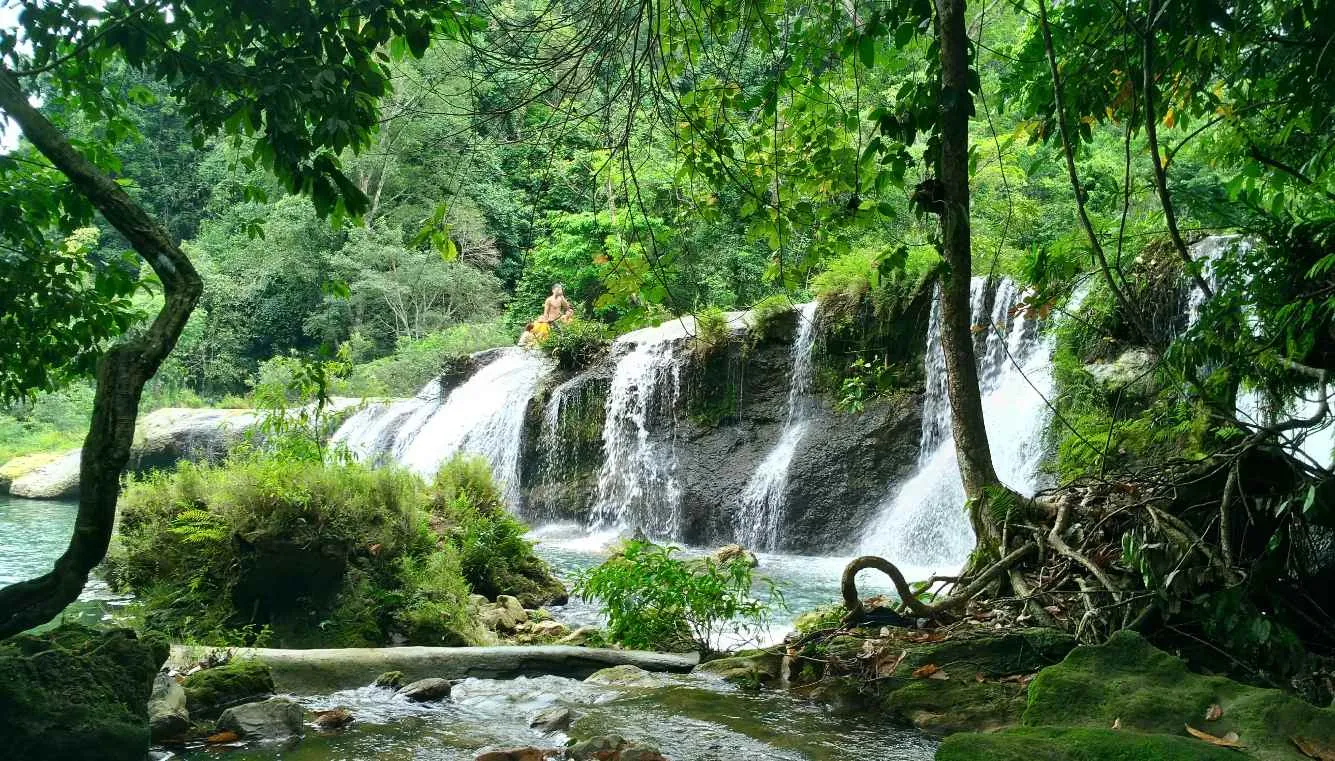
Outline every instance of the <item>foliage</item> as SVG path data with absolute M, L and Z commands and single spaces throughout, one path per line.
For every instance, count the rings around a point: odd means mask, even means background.
M 607 328 L 600 323 L 589 320 L 576 320 L 568 324 L 556 323 L 542 345 L 543 350 L 556 359 L 561 368 L 568 371 L 580 370 L 592 363 L 605 350 L 609 340 Z
M 764 603 L 754 597 L 751 567 L 742 557 L 720 565 L 710 558 L 684 560 L 674 556 L 678 549 L 631 539 L 615 556 L 580 576 L 574 591 L 582 597 L 599 602 L 608 617 L 608 638 L 629 648 L 671 650 L 696 649 L 709 654 L 717 647 L 721 636 L 727 633 L 757 634 L 768 624 L 769 612 Z M 771 583 L 770 596 L 781 600 Z
M 357 464 L 326 465 L 320 462 L 251 453 L 218 466 L 182 464 L 176 470 L 131 480 L 121 498 L 120 544 L 110 564 L 113 582 L 136 593 L 145 607 L 145 624 L 182 640 L 214 644 L 250 644 L 269 626 L 276 645 L 374 646 L 388 642 L 392 632 L 425 637 L 421 644 L 439 644 L 443 629 L 425 626 L 427 616 L 466 639 L 477 635 L 465 623 L 467 586 L 451 547 L 440 548 L 426 524 L 427 491 L 416 476 L 394 468 L 370 469 Z
M 706 357 L 727 344 L 731 336 L 731 332 L 726 313 L 716 305 L 700 310 L 695 315 L 695 331 L 693 349 L 699 356 Z
M 439 374 L 441 368 L 449 358 L 467 355 L 490 348 L 511 344 L 514 338 L 500 321 L 459 324 L 419 339 L 400 339 L 391 355 L 353 365 L 346 379 L 334 383 L 339 394 L 366 396 L 410 396 Z
M 767 335 L 775 321 L 793 312 L 795 308 L 793 300 L 786 294 L 779 293 L 770 295 L 750 306 L 751 332 L 753 339 L 760 339 Z

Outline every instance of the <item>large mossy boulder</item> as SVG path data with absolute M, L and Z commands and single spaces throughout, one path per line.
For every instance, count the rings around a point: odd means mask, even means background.
M 957 735 L 947 738 L 937 757 L 939 761 L 971 761 L 1021 759 L 1028 761 L 1076 761 L 1178 759 L 1254 758 L 1264 761 L 1303 761 L 1312 757 L 1299 750 L 1299 746 L 1335 749 L 1335 709 L 1316 707 L 1282 691 L 1249 686 L 1225 678 L 1191 673 L 1183 661 L 1154 647 L 1134 632 L 1119 632 L 1104 645 L 1076 647 L 1060 664 L 1042 670 L 1029 686 L 1028 703 L 1019 727 L 991 735 Z M 1187 726 L 1214 738 L 1235 738 L 1240 749 L 1225 749 L 1190 735 Z
M 147 708 L 156 672 L 168 654 L 167 641 L 149 637 L 141 639 L 131 630 L 98 631 L 78 626 L 64 626 L 39 635 L 20 635 L 0 644 L 0 750 L 0 756 L 28 761 L 143 761 L 150 745 L 150 728 Z
M 272 695 L 274 691 L 274 684 L 270 668 L 258 660 L 242 659 L 194 673 L 185 679 L 184 686 L 189 714 L 196 719 L 217 717 L 223 710 L 232 706 L 264 699 Z

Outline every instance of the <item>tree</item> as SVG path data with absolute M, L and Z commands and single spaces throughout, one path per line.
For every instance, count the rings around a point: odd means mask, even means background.
M 340 3 L 237 5 L 213 0 L 118 1 L 96 9 L 71 0 L 24 6 L 20 31 L 0 32 L 0 109 L 16 123 L 34 152 L 22 164 L 48 176 L 57 171 L 66 182 L 27 195 L 23 209 L 39 213 L 37 224 L 12 214 L 0 218 L 0 233 L 18 254 L 1 262 L 0 282 L 42 265 L 49 232 L 89 219 L 94 209 L 127 240 L 161 287 L 164 305 L 146 328 L 120 338 L 98 358 L 92 423 L 83 448 L 79 510 L 70 544 L 49 573 L 0 589 L 0 638 L 50 620 L 81 592 L 90 570 L 104 557 L 114 522 L 120 475 L 128 459 L 140 395 L 181 334 L 203 289 L 195 266 L 164 227 L 131 198 L 112 176 L 116 138 L 132 129 L 125 102 L 106 89 L 104 74 L 117 61 L 164 84 L 198 138 L 221 134 L 252 147 L 246 161 L 269 169 L 288 192 L 308 194 L 321 215 L 362 214 L 368 199 L 340 170 L 338 154 L 366 146 L 378 122 L 377 100 L 389 90 L 388 53 L 422 55 L 433 33 L 456 36 L 469 23 L 459 4 L 385 1 L 356 6 Z M 64 320 L 51 319 L 46 331 L 5 346 L 0 366 L 22 367 L 16 356 L 46 340 L 86 350 L 116 336 L 123 326 L 110 317 L 94 324 L 91 335 L 70 334 L 67 325 L 84 305 L 75 301 Z M 107 126 L 103 143 L 79 147 L 41 109 L 63 104 Z M 7 397 L 54 380 L 40 369 L 4 386 Z M 38 302 L 60 298 L 64 283 L 32 296 Z M 95 288 L 93 303 L 106 305 L 108 290 Z M 29 97 L 40 92 L 50 105 L 35 108 Z M 15 173 L 16 159 L 7 156 L 0 171 Z

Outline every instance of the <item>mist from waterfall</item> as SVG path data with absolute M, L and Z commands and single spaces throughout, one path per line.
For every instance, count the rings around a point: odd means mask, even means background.
M 626 334 L 615 341 L 612 352 L 617 359 L 605 407 L 606 417 L 603 432 L 603 457 L 592 514 L 596 526 L 641 529 L 652 536 L 673 537 L 680 523 L 681 486 L 677 476 L 677 455 L 675 449 L 675 417 L 682 388 L 682 370 L 693 324 L 689 317 Z
M 809 424 L 810 398 L 817 316 L 817 302 L 810 302 L 798 306 L 798 324 L 791 352 L 792 362 L 785 421 L 778 440 L 758 467 L 743 490 L 736 528 L 737 540 L 754 549 L 773 549 L 780 544 L 785 496 L 791 463 Z
M 983 328 L 975 340 L 985 421 L 996 469 L 1001 480 L 1022 494 L 1031 495 L 1040 487 L 1040 465 L 1045 453 L 1044 438 L 1051 414 L 1046 401 L 1053 394 L 1052 341 L 1020 305 L 1024 293 L 1009 279 L 1001 279 L 991 286 L 986 278 L 974 278 L 971 284 L 972 321 Z M 900 564 L 946 572 L 962 567 L 974 545 L 953 439 L 944 354 L 941 345 L 940 290 L 938 286 L 931 312 L 924 363 L 926 381 L 918 464 L 914 474 L 888 496 L 860 548 L 863 552 L 882 555 Z
M 490 464 L 508 502 L 517 506 L 519 498 L 521 452 L 525 412 L 542 379 L 552 371 L 553 363 L 542 355 L 515 347 L 498 350 L 498 355 L 441 400 L 439 380 L 430 381 L 413 399 L 371 405 L 350 417 L 334 435 L 332 445 L 343 444 L 360 461 L 387 457 L 430 479 L 442 463 L 460 452 L 483 456 Z

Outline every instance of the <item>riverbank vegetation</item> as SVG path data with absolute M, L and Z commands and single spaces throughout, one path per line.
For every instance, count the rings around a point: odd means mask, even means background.
M 137 595 L 146 629 L 165 633 L 176 641 L 215 645 L 369 647 L 397 642 L 438 645 L 478 644 L 487 641 L 469 596 L 519 595 L 532 608 L 565 597 L 565 591 L 523 537 L 525 528 L 499 507 L 498 492 L 485 461 L 458 458 L 443 465 L 431 485 L 405 470 L 281 457 L 264 450 L 238 453 L 219 466 L 183 463 L 175 470 L 132 481 L 122 494 L 119 542 L 108 561 L 111 582 Z

